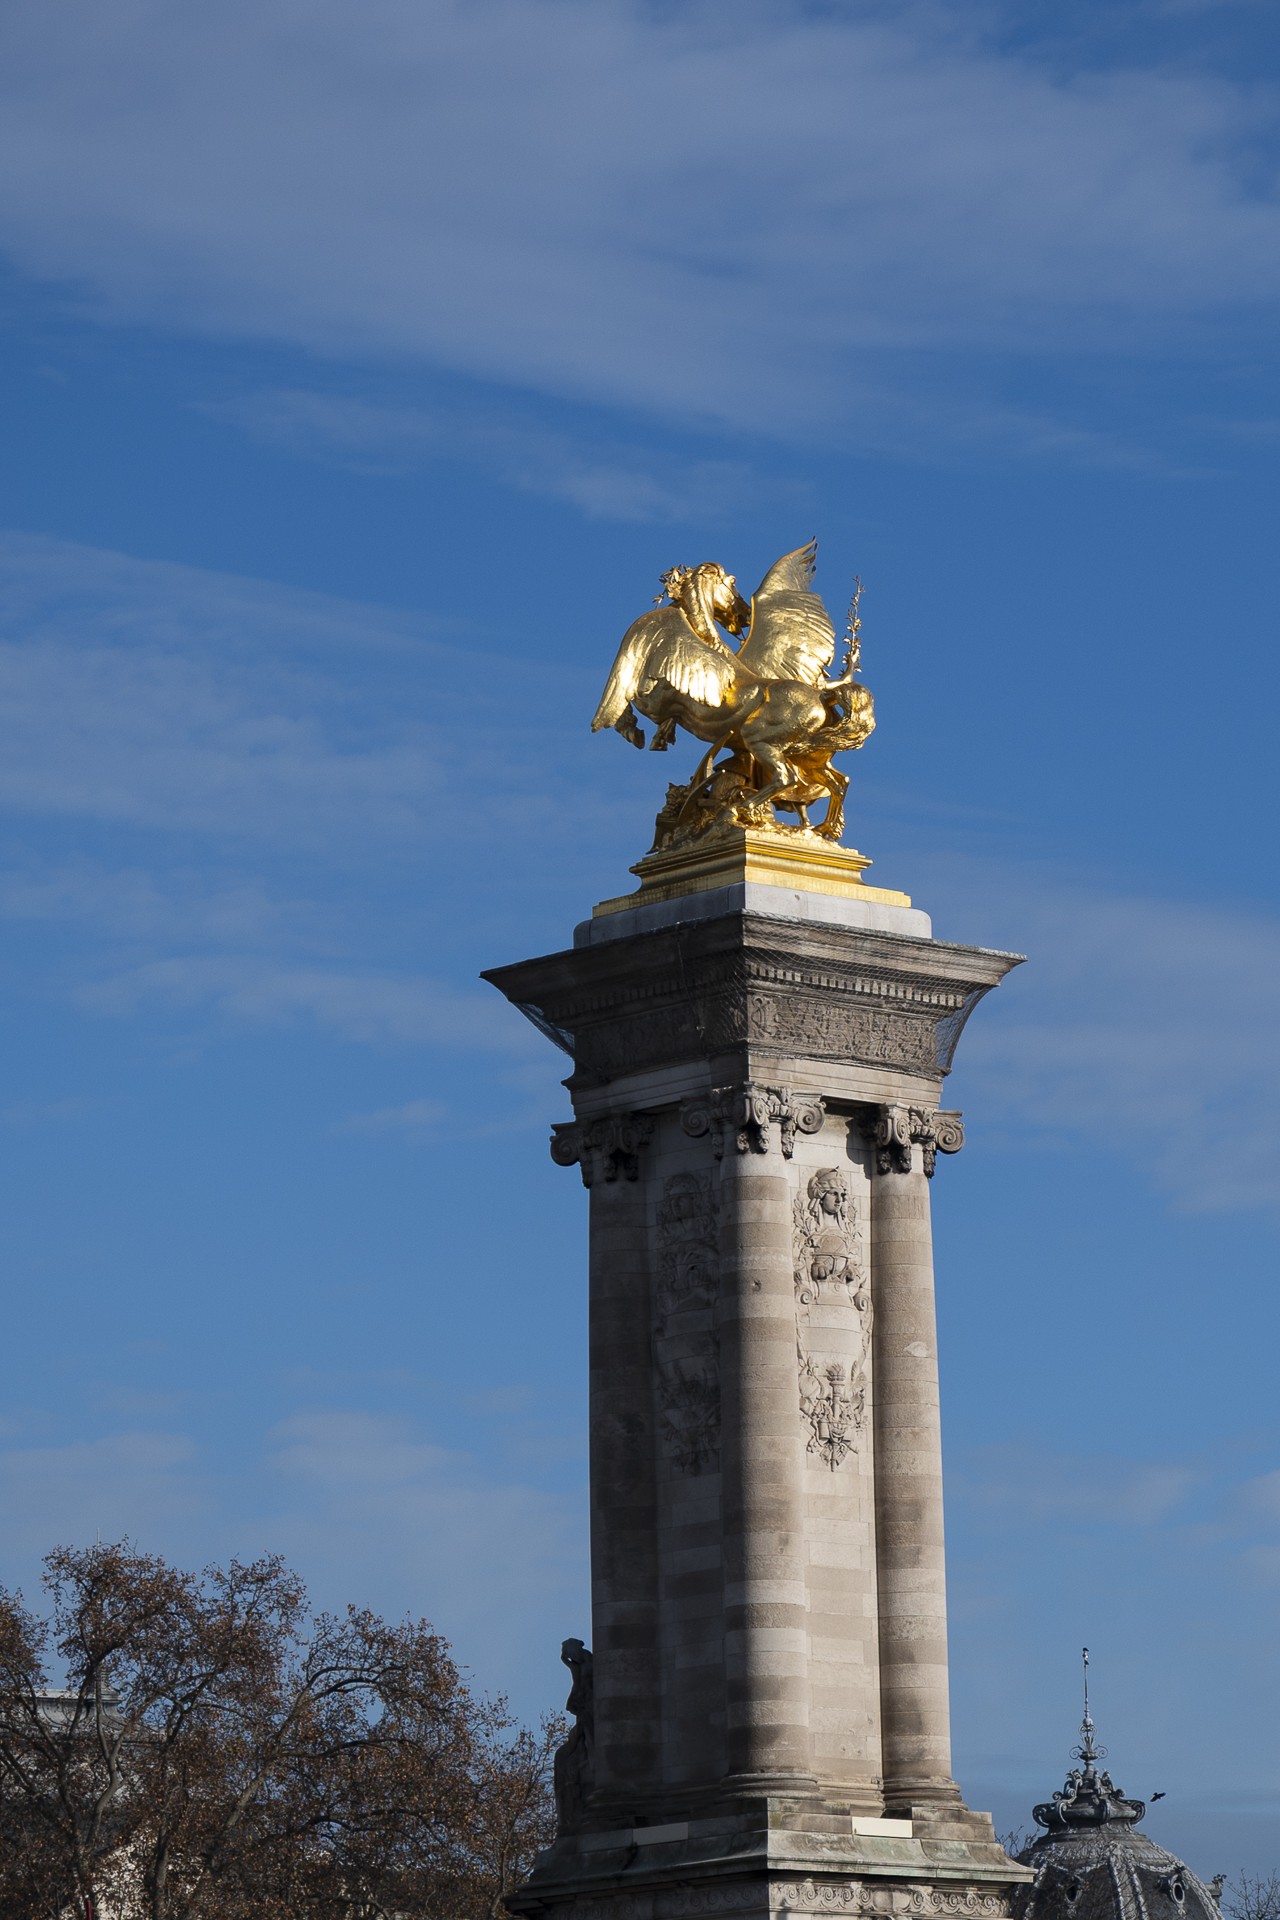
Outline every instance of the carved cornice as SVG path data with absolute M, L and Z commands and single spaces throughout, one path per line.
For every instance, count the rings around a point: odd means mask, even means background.
M 962 1026 L 979 999 L 1016 963 L 1015 957 L 928 940 L 776 920 L 746 913 L 632 936 L 500 969 L 486 976 L 572 1054 L 580 1073 L 598 1082 L 672 1063 L 708 1060 L 739 1049 L 780 1057 L 860 1063 L 933 1079 L 948 1070 Z
M 874 1149 L 876 1170 L 881 1176 L 892 1173 L 907 1174 L 912 1170 L 912 1145 L 920 1145 L 923 1171 L 930 1178 L 934 1175 L 937 1152 L 951 1154 L 962 1150 L 965 1140 L 962 1116 L 959 1112 L 893 1105 L 884 1105 L 864 1110 L 860 1125 L 863 1136 Z
M 611 1184 L 621 1176 L 632 1183 L 638 1178 L 639 1152 L 651 1138 L 654 1128 L 653 1116 L 642 1113 L 632 1113 L 584 1122 L 554 1123 L 550 1145 L 551 1158 L 558 1165 L 566 1167 L 578 1164 L 584 1187 L 590 1188 L 598 1177 Z
M 727 1141 L 740 1153 L 767 1154 L 770 1144 L 770 1124 L 777 1122 L 782 1153 L 788 1159 L 793 1156 L 796 1133 L 815 1134 L 822 1128 L 825 1107 L 821 1097 L 794 1094 L 790 1088 L 772 1088 L 751 1081 L 735 1085 L 717 1087 L 682 1104 L 681 1121 L 685 1132 L 692 1137 L 711 1136 L 715 1158 L 722 1159 Z

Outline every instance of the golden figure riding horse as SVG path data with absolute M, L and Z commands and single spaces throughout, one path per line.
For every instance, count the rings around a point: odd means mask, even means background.
M 840 679 L 826 678 L 835 654 L 836 632 L 822 600 L 812 589 L 816 541 L 779 558 L 747 605 L 732 576 L 715 563 L 673 569 L 662 577 L 663 603 L 641 616 L 625 634 L 593 722 L 593 731 L 612 726 L 639 748 L 645 744 L 637 714 L 655 722 L 652 749 L 665 750 L 681 726 L 708 747 L 688 787 L 675 789 L 659 822 L 659 835 L 701 832 L 726 819 L 756 826 L 774 822 L 773 808 L 793 812 L 807 831 L 808 807 L 825 796 L 828 810 L 815 831 L 834 842 L 842 832 L 848 778 L 831 765 L 832 755 L 861 746 L 875 726 L 871 692 L 854 678 L 859 654 L 857 594 L 850 612 L 848 659 Z M 719 628 L 744 637 L 736 650 L 721 636 Z

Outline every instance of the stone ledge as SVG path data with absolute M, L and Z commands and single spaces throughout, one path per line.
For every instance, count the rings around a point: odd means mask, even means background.
M 921 940 L 932 939 L 931 917 L 921 909 L 752 882 L 740 882 L 680 897 L 625 907 L 582 923 L 574 929 L 574 947 L 581 948 L 670 927 L 714 919 L 736 912 L 750 912 L 776 919 L 890 933 Z

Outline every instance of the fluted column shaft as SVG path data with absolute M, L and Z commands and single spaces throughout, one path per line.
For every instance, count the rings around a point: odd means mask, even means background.
M 589 1339 L 592 1629 L 593 1633 L 595 1784 L 600 1793 L 630 1793 L 654 1785 L 660 1774 L 662 1696 L 659 1645 L 655 1454 L 651 1367 L 652 1312 L 647 1261 L 644 1190 L 633 1178 L 595 1178 L 591 1186 Z
M 951 1776 L 940 1409 L 929 1186 L 921 1158 L 926 1149 L 907 1140 L 898 1144 L 893 1165 L 883 1153 L 872 1196 L 872 1264 L 874 1299 L 874 1430 L 884 1792 L 887 1810 L 959 1797 Z
M 726 1152 L 721 1168 L 722 1280 L 719 1322 L 721 1359 L 727 1754 L 730 1773 L 784 1779 L 810 1775 L 807 1598 L 803 1520 L 802 1439 L 797 1409 L 795 1303 L 792 1267 L 790 1187 L 775 1136 L 767 1154 Z

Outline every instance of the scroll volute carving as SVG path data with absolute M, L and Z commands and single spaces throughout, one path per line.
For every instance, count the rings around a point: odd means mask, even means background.
M 728 1147 L 740 1154 L 769 1152 L 771 1124 L 777 1123 L 779 1143 L 784 1157 L 792 1158 L 797 1134 L 816 1134 L 822 1127 L 825 1108 L 820 1097 L 795 1094 L 789 1087 L 776 1088 L 746 1081 L 738 1085 L 717 1087 L 683 1105 L 681 1115 L 684 1131 L 692 1137 L 711 1136 L 715 1157 L 720 1160 Z
M 638 1177 L 640 1152 L 652 1136 L 655 1124 L 652 1115 L 633 1113 L 580 1122 L 557 1123 L 553 1125 L 550 1152 L 555 1164 L 566 1167 L 578 1165 L 584 1186 L 590 1189 L 598 1177 L 611 1184 L 621 1178 L 633 1183 Z
M 963 1120 L 960 1112 L 893 1105 L 884 1105 L 867 1110 L 860 1124 L 862 1133 L 874 1152 L 877 1174 L 908 1174 L 912 1169 L 912 1145 L 920 1145 L 922 1168 L 927 1177 L 933 1178 L 938 1152 L 952 1154 L 961 1150 L 965 1142 Z

